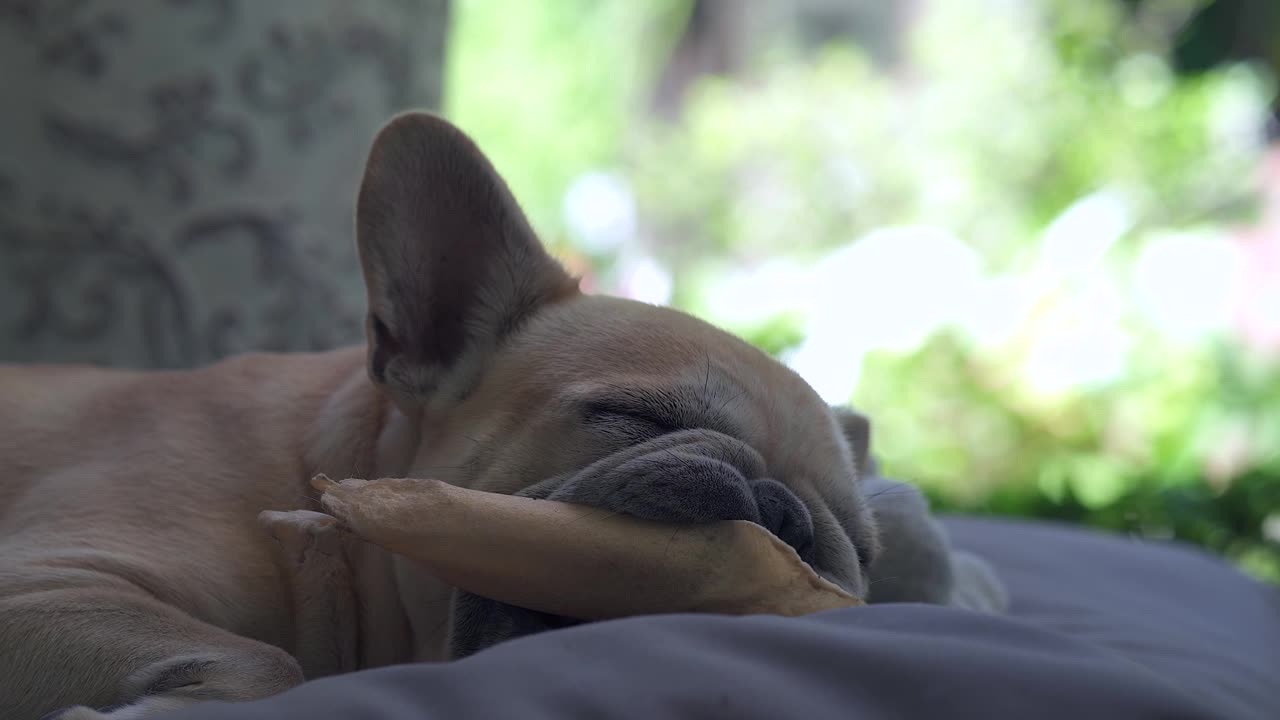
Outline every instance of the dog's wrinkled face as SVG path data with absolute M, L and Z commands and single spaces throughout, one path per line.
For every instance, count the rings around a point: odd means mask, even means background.
M 394 120 L 375 141 L 359 200 L 358 239 L 369 295 L 369 372 L 414 423 L 415 448 L 404 472 L 485 490 L 559 499 L 673 523 L 745 518 L 763 524 L 797 549 L 819 572 L 857 595 L 866 593 L 864 569 L 875 550 L 875 528 L 860 494 L 853 454 L 838 416 L 793 372 L 737 338 L 680 312 L 626 300 L 580 294 L 574 281 L 544 252 L 499 176 L 465 135 L 438 118 L 413 113 Z
M 453 477 L 478 489 L 549 496 L 658 520 L 697 521 L 747 519 L 759 522 L 793 545 L 817 569 L 855 593 L 863 592 L 860 565 L 870 560 L 874 536 L 859 494 L 851 455 L 830 410 L 798 376 L 760 351 L 715 328 L 675 311 L 613 298 L 581 296 L 546 307 L 503 347 L 471 397 L 463 402 L 443 444 L 453 453 L 422 452 L 419 466 L 461 466 Z M 557 494 L 556 488 L 571 482 L 573 487 Z

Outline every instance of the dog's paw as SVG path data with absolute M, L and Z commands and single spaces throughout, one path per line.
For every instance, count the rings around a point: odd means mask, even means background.
M 75 707 L 66 707 L 53 711 L 41 716 L 39 720 L 102 720 L 106 716 L 95 710 L 91 707 L 84 707 L 82 704 Z
M 341 552 L 342 530 L 338 521 L 331 516 L 314 511 L 299 510 L 286 512 L 278 511 L 264 511 L 259 514 L 258 521 L 277 543 L 282 556 L 300 565 L 310 553 L 316 552 L 326 555 L 333 555 Z
M 68 707 L 45 715 L 40 720 L 135 720 L 159 715 L 193 705 L 195 701 L 190 699 L 166 697 L 155 697 L 153 698 L 142 698 L 138 702 L 119 705 L 99 710 L 83 706 Z
M 84 706 L 74 706 L 53 711 L 42 716 L 39 720 L 101 720 L 107 717 L 100 712 Z
M 745 520 L 758 523 L 792 546 L 807 561 L 813 552 L 814 526 L 808 509 L 793 492 L 777 481 L 765 478 L 764 460 L 753 448 L 727 435 L 707 430 L 690 430 L 670 434 L 610 455 L 538 494 L 547 499 L 580 504 L 648 520 L 680 524 L 694 524 L 733 520 Z

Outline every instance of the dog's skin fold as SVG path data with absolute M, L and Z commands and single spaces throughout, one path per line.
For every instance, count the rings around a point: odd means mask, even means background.
M 672 522 L 755 519 L 795 546 L 820 574 L 863 597 L 878 545 L 875 523 L 859 488 L 854 448 L 865 454 L 865 419 L 833 412 L 797 375 L 741 340 L 674 310 L 614 298 L 586 296 L 541 246 L 502 180 L 466 135 L 437 117 L 414 113 L 395 118 L 374 141 L 357 202 L 356 233 L 369 307 L 366 345 L 319 354 L 247 355 L 193 371 L 148 373 L 64 366 L 0 368 L 0 717 L 11 719 L 137 718 L 204 699 L 248 700 L 280 692 L 312 676 L 347 669 L 307 655 L 317 639 L 295 631 L 294 614 L 309 601 L 273 560 L 277 541 L 256 524 L 261 510 L 318 509 L 307 480 L 319 472 L 334 477 L 432 477 L 475 489 L 561 499 Z M 351 562 L 359 608 L 356 667 L 439 658 L 487 645 L 498 637 L 475 604 L 453 617 L 454 592 L 396 557 L 366 545 Z

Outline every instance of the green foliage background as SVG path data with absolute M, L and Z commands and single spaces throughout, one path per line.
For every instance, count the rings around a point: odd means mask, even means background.
M 775 258 L 810 264 L 880 228 L 914 224 L 947 229 L 974 251 L 985 272 L 1035 283 L 1038 313 L 1023 318 L 1010 337 L 994 343 L 944 323 L 911 349 L 875 350 L 863 357 L 852 401 L 872 414 L 882 465 L 890 474 L 919 483 L 944 509 L 1057 519 L 1146 536 L 1180 538 L 1225 555 L 1256 576 L 1280 582 L 1280 367 L 1223 328 L 1190 339 L 1164 334 L 1135 307 L 1130 277 L 1146 244 L 1181 232 L 1223 238 L 1232 227 L 1257 220 L 1256 171 L 1262 148 L 1248 132 L 1275 97 L 1270 71 L 1254 62 L 1228 60 L 1184 76 L 1173 65 L 1179 34 L 1171 22 L 1206 2 L 1167 2 L 1142 15 L 1134 2 L 1051 0 L 1004 4 L 996 15 L 980 0 L 935 1 L 908 36 L 909 82 L 878 66 L 850 41 L 805 48 L 784 31 L 757 48 L 740 76 L 701 78 L 675 121 L 661 121 L 648 111 L 649 92 L 689 15 L 688 0 L 553 0 L 513 3 L 456 0 L 446 81 L 446 112 L 485 147 L 550 245 L 605 277 L 622 261 L 618 253 L 584 249 L 562 210 L 568 188 L 587 172 L 606 172 L 623 179 L 636 204 L 646 251 L 672 272 L 672 304 L 721 323 L 779 356 L 800 345 L 808 333 L 805 312 L 782 301 L 758 319 L 716 317 L 717 277 Z M 1028 348 L 1060 314 L 1089 322 L 1090 296 L 1119 297 L 1115 320 L 1133 339 L 1123 373 L 1052 394 L 1021 379 Z M 1129 219 L 1101 260 L 1076 276 L 1044 281 L 1045 234 L 1076 202 L 1101 192 L 1120 198 Z M 854 312 L 847 333 L 860 332 Z

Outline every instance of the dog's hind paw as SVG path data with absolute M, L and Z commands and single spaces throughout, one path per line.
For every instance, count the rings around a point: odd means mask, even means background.
M 195 700 L 172 697 L 155 697 L 153 698 L 144 698 L 135 703 L 124 704 L 98 710 L 83 706 L 75 706 L 61 709 L 45 715 L 40 720 L 137 720 L 176 710 L 194 704 Z
M 43 715 L 39 720 L 98 720 L 108 717 L 99 712 L 84 706 L 72 706 L 74 707 L 63 708 Z

